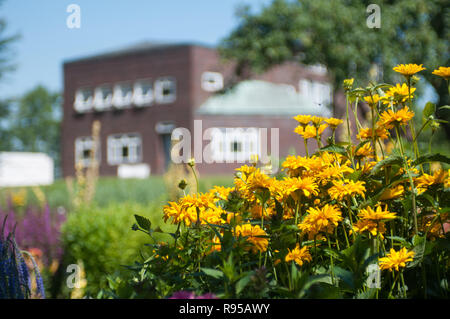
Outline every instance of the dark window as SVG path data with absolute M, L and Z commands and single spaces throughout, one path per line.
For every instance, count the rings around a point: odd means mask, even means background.
M 232 152 L 241 152 L 242 147 L 242 143 L 236 141 L 232 143 Z

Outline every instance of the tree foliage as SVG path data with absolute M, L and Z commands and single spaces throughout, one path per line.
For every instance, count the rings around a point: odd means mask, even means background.
M 365 83 L 376 65 L 381 71 L 377 81 L 393 82 L 398 76 L 392 70 L 392 66 L 401 63 L 419 63 L 427 60 L 426 67 L 430 69 L 448 65 L 449 53 L 448 47 L 449 41 L 450 9 L 446 0 L 382 0 L 377 2 L 381 10 L 381 28 L 369 28 L 366 23 L 371 12 L 367 12 L 367 7 L 374 1 L 364 0 L 300 0 L 296 1 L 282 0 L 276 0 L 256 14 L 249 6 L 241 8 L 237 14 L 239 22 L 236 28 L 221 42 L 220 51 L 223 57 L 237 62 L 236 72 L 243 77 L 249 70 L 258 72 L 288 60 L 292 60 L 307 64 L 322 64 L 329 68 L 335 87 L 339 87 L 347 75 L 351 74 L 360 83 Z M 425 76 L 440 96 L 439 106 L 448 104 L 447 88 L 443 82 L 432 78 L 430 72 Z
M 51 156 L 56 162 L 56 166 L 58 166 L 60 149 L 60 123 L 61 119 L 60 98 L 58 93 L 49 92 L 44 86 L 38 86 L 28 92 L 18 101 L 16 109 L 12 117 L 12 121 L 9 134 L 13 137 L 12 141 L 14 150 L 20 151 L 39 152 L 43 152 Z

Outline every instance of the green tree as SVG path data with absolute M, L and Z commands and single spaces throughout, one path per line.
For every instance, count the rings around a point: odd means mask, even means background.
M 55 167 L 59 167 L 60 149 L 60 134 L 61 112 L 60 98 L 59 94 L 50 92 L 44 87 L 39 85 L 27 93 L 18 101 L 16 110 L 13 115 L 10 133 L 13 138 L 14 148 L 19 151 L 39 152 L 43 152 L 52 157 L 55 161 Z
M 13 63 L 13 58 L 11 49 L 11 45 L 19 39 L 19 35 L 7 35 L 7 25 L 6 21 L 2 18 L 0 18 L 0 81 L 4 80 L 6 75 L 13 71 L 15 69 L 15 65 Z M 8 126 L 7 119 L 10 113 L 10 101 L 4 99 L 3 93 L 0 97 L 3 100 L 0 100 L 0 151 L 7 150 L 11 147 L 11 143 L 10 135 L 8 130 Z M 0 7 L 2 4 L 4 0 L 0 0 Z
M 236 61 L 236 74 L 242 78 L 250 73 L 262 71 L 276 64 L 291 60 L 307 64 L 323 64 L 328 68 L 336 89 L 341 88 L 344 78 L 353 77 L 362 85 L 368 81 L 368 75 L 374 67 L 378 66 L 381 75 L 378 80 L 392 81 L 401 79 L 391 68 L 399 63 L 424 63 L 429 71 L 440 66 L 448 66 L 449 54 L 448 46 L 449 42 L 450 9 L 446 0 L 381 0 L 377 2 L 381 10 L 381 28 L 370 28 L 366 25 L 370 12 L 365 11 L 372 0 L 275 0 L 256 14 L 248 6 L 241 8 L 237 14 L 239 21 L 238 26 L 221 42 L 219 50 L 224 58 Z M 438 105 L 449 104 L 445 84 L 430 73 L 424 72 L 425 79 L 434 87 L 439 96 Z

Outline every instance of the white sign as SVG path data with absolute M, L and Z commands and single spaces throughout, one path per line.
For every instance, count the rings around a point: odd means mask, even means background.
M 0 152 L 0 187 L 15 187 L 30 186 L 49 185 L 53 183 L 54 179 L 54 164 L 52 158 L 43 153 L 10 152 Z
M 119 178 L 135 178 L 144 179 L 149 177 L 150 173 L 150 169 L 149 165 L 145 164 L 123 164 L 118 166 L 118 170 L 117 174 Z

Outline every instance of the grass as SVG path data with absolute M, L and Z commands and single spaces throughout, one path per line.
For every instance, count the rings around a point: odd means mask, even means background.
M 167 199 L 167 191 L 163 176 L 152 176 L 146 179 L 120 179 L 112 177 L 103 177 L 99 178 L 94 199 L 94 203 L 100 207 L 104 207 L 114 203 L 131 202 L 145 205 L 157 202 L 164 203 Z M 38 187 L 44 195 L 46 200 L 52 208 L 63 207 L 67 209 L 71 208 L 69 192 L 64 179 L 58 179 L 51 185 Z M 4 188 L 0 189 L 0 205 L 5 207 L 9 198 L 14 194 L 25 193 L 25 204 L 37 205 L 39 202 L 38 197 L 32 187 L 17 187 L 15 188 Z M 200 191 L 207 191 L 215 185 L 228 186 L 232 185 L 232 179 L 228 176 L 201 176 L 200 181 Z

